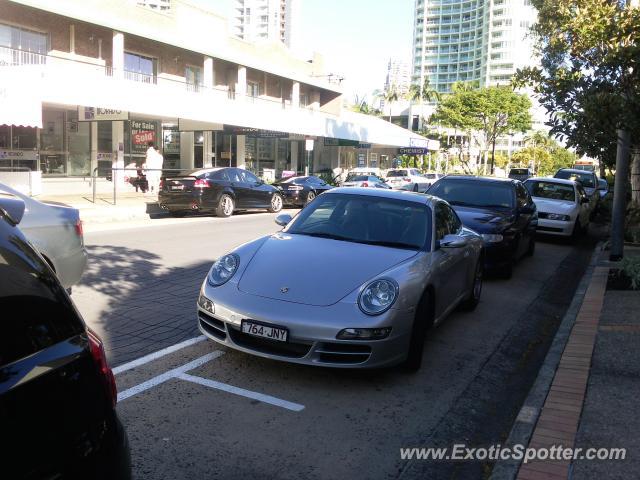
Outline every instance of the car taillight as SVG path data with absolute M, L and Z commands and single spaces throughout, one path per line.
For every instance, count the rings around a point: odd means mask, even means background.
M 75 225 L 75 230 L 78 237 L 82 238 L 83 236 L 83 225 L 81 219 L 78 219 Z
M 405 177 L 402 179 L 406 182 L 411 182 L 411 179 L 407 177 Z
M 164 179 L 161 179 L 159 183 L 159 184 L 158 188 L 161 189 L 165 188 L 164 187 Z
M 369 182 L 363 182 L 361 186 L 363 187 L 367 187 L 369 186 L 368 183 Z
M 194 188 L 209 188 L 210 186 L 208 182 L 206 180 L 202 179 L 197 179 L 194 184 Z
M 292 185 L 287 188 L 291 191 L 299 191 L 303 190 L 304 187 L 300 185 Z
M 111 401 L 113 407 L 115 407 L 117 400 L 117 389 L 114 375 L 111 369 L 108 365 L 102 342 L 98 335 L 87 327 L 87 334 L 88 336 L 91 355 L 96 365 L 97 369 L 105 388 L 107 395 Z

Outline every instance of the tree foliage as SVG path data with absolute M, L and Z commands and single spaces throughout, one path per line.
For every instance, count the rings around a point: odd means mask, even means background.
M 522 69 L 516 76 L 515 85 L 531 85 L 550 116 L 551 133 L 565 139 L 568 145 L 576 148 L 577 152 L 599 159 L 610 167 L 615 164 L 616 142 L 616 129 L 622 127 L 631 131 L 633 142 L 640 145 L 640 32 L 640 9 L 628 6 L 626 1 L 598 0 L 531 0 L 538 11 L 538 21 L 532 29 L 542 66 Z
M 530 113 L 531 103 L 528 96 L 514 92 L 510 87 L 501 86 L 478 88 L 469 88 L 463 84 L 453 89 L 453 93 L 446 96 L 439 104 L 431 120 L 437 122 L 444 126 L 457 129 L 464 132 L 481 131 L 484 141 L 484 151 L 488 150 L 491 145 L 491 171 L 493 172 L 495 160 L 495 146 L 497 138 L 503 135 L 518 132 L 525 132 L 531 128 L 531 117 Z

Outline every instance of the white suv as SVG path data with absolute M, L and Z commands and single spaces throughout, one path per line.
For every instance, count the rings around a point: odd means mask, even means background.
M 386 178 L 386 182 L 394 189 L 411 190 L 417 192 L 419 191 L 424 192 L 434 181 L 422 176 L 418 169 L 412 168 L 402 168 L 400 169 L 393 169 L 388 171 Z

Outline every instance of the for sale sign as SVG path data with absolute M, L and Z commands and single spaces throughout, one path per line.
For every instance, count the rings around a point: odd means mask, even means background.
M 132 154 L 140 153 L 138 154 L 145 154 L 148 147 L 148 142 L 153 142 L 157 145 L 158 131 L 158 123 L 151 121 L 144 121 L 132 120 L 130 123 L 131 147 Z

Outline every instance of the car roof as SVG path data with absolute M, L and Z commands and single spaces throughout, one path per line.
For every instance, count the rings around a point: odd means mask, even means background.
M 586 170 L 571 168 L 560 168 L 556 173 L 556 174 L 561 171 L 569 172 L 572 173 L 591 174 L 595 175 L 595 172 L 590 170 Z
M 572 185 L 576 185 L 579 183 L 578 182 L 571 180 L 567 179 L 563 179 L 552 177 L 532 177 L 528 179 L 524 182 L 537 181 L 542 181 L 552 183 L 554 183 Z
M 439 198 L 429 195 L 413 192 L 398 190 L 371 188 L 351 187 L 338 187 L 325 192 L 323 195 L 345 194 L 365 196 L 371 196 L 394 199 L 429 205 L 434 203 L 435 199 L 440 200 Z
M 472 175 L 460 175 L 448 174 L 440 179 L 439 181 L 447 179 L 451 179 L 467 181 L 471 182 L 476 181 L 484 182 L 489 183 L 508 183 L 515 184 L 519 181 L 512 179 L 508 178 L 494 177 L 476 176 Z

